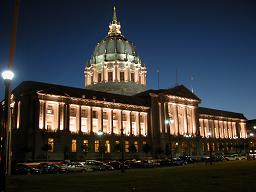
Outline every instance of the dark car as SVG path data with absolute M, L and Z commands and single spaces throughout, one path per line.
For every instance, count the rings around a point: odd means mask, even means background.
M 49 174 L 62 173 L 66 173 L 67 171 L 66 169 L 60 166 L 55 164 L 41 163 L 36 167 L 41 170 L 39 171 L 43 174 Z
M 116 170 L 120 170 L 122 167 L 122 163 L 118 161 L 110 161 L 107 163 L 106 164 L 111 166 Z M 127 169 L 130 167 L 124 163 L 124 168 Z
M 23 175 L 39 174 L 41 173 L 40 170 L 41 169 L 35 168 L 25 164 L 20 163 L 16 165 L 14 170 L 14 174 Z

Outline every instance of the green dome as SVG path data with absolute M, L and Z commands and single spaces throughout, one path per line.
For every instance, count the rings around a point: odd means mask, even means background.
M 98 43 L 88 64 L 97 64 L 106 61 L 117 61 L 115 60 L 122 61 L 128 61 L 136 64 L 141 63 L 140 59 L 137 53 L 135 46 L 129 41 L 124 37 L 121 35 L 116 35 L 112 36 L 108 36 Z

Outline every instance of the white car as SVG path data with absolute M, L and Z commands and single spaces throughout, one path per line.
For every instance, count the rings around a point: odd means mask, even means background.
M 79 163 L 75 162 L 72 162 L 70 163 L 65 164 L 61 167 L 63 167 L 69 172 L 89 172 L 94 170 L 89 167 L 90 166 L 83 165 Z

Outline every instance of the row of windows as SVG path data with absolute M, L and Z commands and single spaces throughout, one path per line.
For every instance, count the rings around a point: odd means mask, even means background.
M 104 152 L 105 153 L 111 153 L 111 145 L 109 140 L 104 141 L 96 140 L 94 142 L 94 147 L 93 151 L 97 153 L 99 153 L 102 149 Z M 126 153 L 130 152 L 129 149 L 130 146 L 133 145 L 135 146 L 137 152 L 139 152 L 139 146 L 138 141 L 134 141 L 133 143 L 128 142 L 130 141 L 125 141 L 124 144 L 124 149 Z M 91 146 L 88 144 L 90 144 L 88 140 L 83 140 L 82 145 L 80 146 L 83 152 L 87 152 L 92 151 L 89 146 Z M 79 147 L 76 139 L 72 139 L 71 144 L 71 152 L 77 152 Z M 48 138 L 48 145 L 50 145 L 51 146 L 49 152 L 54 152 L 55 150 L 55 140 L 52 138 Z M 120 141 L 118 140 L 116 140 L 114 144 L 115 146 L 114 145 L 113 151 L 120 152 L 121 150 L 120 145 Z M 142 144 L 146 144 L 146 140 L 145 142 L 144 140 Z M 103 146 L 105 147 L 100 147 Z
M 108 82 L 112 82 L 113 80 L 113 72 L 111 71 L 112 72 L 108 72 Z M 125 81 L 125 74 L 124 72 L 120 72 L 120 79 L 121 83 L 123 81 Z M 130 81 L 134 82 L 135 80 L 135 75 L 136 74 L 132 73 L 130 75 Z M 101 82 L 102 80 L 102 73 L 98 73 L 98 77 L 97 82 Z M 91 77 L 91 83 L 93 83 L 93 77 Z
M 76 117 L 78 110 L 77 108 L 73 107 L 71 107 L 70 110 L 70 116 Z M 52 115 L 54 114 L 54 110 L 52 105 L 48 104 L 50 105 L 47 105 L 47 114 Z M 86 109 L 81 109 L 81 117 L 88 117 L 88 110 Z M 99 112 L 94 110 L 92 112 L 92 118 L 96 118 L 97 120 Z M 103 119 L 108 119 L 108 113 L 104 111 L 103 111 L 102 115 Z M 127 114 L 122 113 L 122 121 L 127 121 Z M 118 114 L 115 112 L 113 112 L 113 120 L 118 120 Z M 134 122 L 136 121 L 136 117 L 135 114 L 131 114 L 131 121 Z M 144 121 L 144 116 L 142 115 L 140 115 L 140 121 Z

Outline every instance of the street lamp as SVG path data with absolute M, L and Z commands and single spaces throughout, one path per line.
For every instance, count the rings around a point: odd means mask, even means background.
M 188 146 L 188 155 L 191 156 L 191 141 L 192 135 L 190 134 L 185 134 L 184 137 L 187 138 Z
M 124 132 L 123 134 L 124 129 L 122 128 L 120 129 L 121 133 L 121 156 L 122 154 L 121 159 L 122 159 L 121 172 L 124 173 L 124 167 L 125 169 L 124 164 Z
M 211 132 L 208 133 L 209 143 L 210 157 L 210 165 L 212 165 L 212 152 L 211 139 Z
M 99 150 L 101 155 L 101 159 L 103 162 L 103 158 L 104 146 L 102 144 L 103 137 L 102 139 L 104 132 L 103 134 L 103 130 L 102 132 L 101 130 L 97 132 L 98 137 L 99 135 L 100 140 L 98 141 L 100 141 L 99 146 Z
M 1 142 L 1 148 L 0 167 L 0 188 L 1 192 L 6 190 L 6 173 L 10 174 L 11 170 L 11 135 L 10 106 L 10 88 L 11 82 L 14 76 L 14 74 L 11 70 L 7 70 L 3 72 L 2 73 L 2 77 L 4 81 L 5 87 L 5 94 L 4 107 L 3 124 L 1 132 L 1 138 L 0 136 Z
M 250 133 L 249 135 L 250 139 L 249 138 L 250 141 L 248 145 L 249 151 L 249 157 L 251 152 L 252 154 L 252 158 L 255 159 L 254 152 L 254 145 L 253 141 L 254 133 Z

